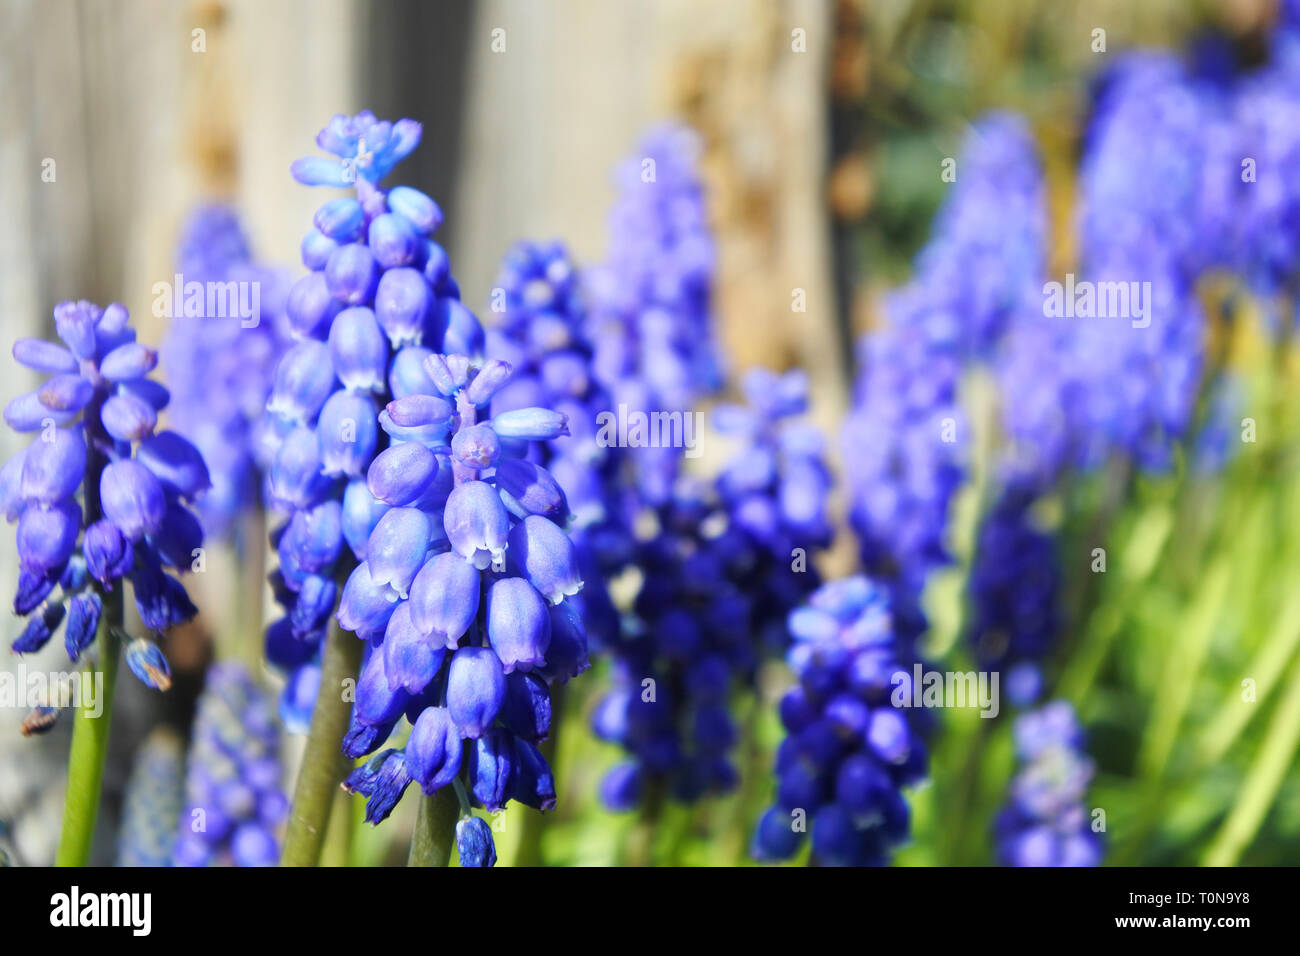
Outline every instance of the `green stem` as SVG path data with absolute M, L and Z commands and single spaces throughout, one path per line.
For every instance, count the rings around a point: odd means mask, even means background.
M 454 787 L 444 786 L 430 796 L 421 795 L 417 819 L 409 853 L 408 866 L 417 867 L 449 867 L 452 849 L 455 842 L 455 827 L 460 814 L 460 803 Z
M 1253 839 L 1275 799 L 1300 744 L 1300 659 L 1298 659 L 1289 676 L 1290 691 L 1281 701 L 1265 736 L 1263 745 L 1249 771 L 1233 808 L 1203 860 L 1206 866 L 1230 866 L 1235 864 Z
M 325 840 L 320 857 L 320 867 L 348 867 L 351 853 L 351 841 L 353 829 L 352 810 L 353 802 L 350 795 L 339 788 L 335 791 L 328 821 Z
M 348 726 L 351 702 L 342 692 L 346 681 L 354 681 L 358 673 L 363 642 L 335 625 L 330 628 L 323 655 L 321 680 L 298 780 L 296 784 L 281 866 L 316 866 L 319 861 L 327 823 L 336 790 L 348 773 L 349 762 L 339 748 Z
M 98 627 L 97 644 L 102 685 L 93 701 L 78 699 L 70 754 L 64 818 L 56 859 L 57 866 L 85 866 L 89 864 L 101 792 L 120 652 L 119 642 L 112 632 L 123 625 L 122 588 L 125 582 L 119 582 L 113 592 L 102 593 L 104 608 Z M 94 674 L 94 663 L 87 665 L 85 673 Z

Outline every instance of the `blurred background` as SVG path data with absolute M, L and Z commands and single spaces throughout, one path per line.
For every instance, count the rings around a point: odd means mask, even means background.
M 320 197 L 293 184 L 287 170 L 330 116 L 369 108 L 382 117 L 412 117 L 424 124 L 424 145 L 402 169 L 404 181 L 436 197 L 448 215 L 438 237 L 449 250 L 467 305 L 482 310 L 502 255 L 517 238 L 563 238 L 580 263 L 601 259 L 615 190 L 611 172 L 650 124 L 673 117 L 699 129 L 712 220 L 720 253 L 714 314 L 731 368 L 804 366 L 811 373 L 813 418 L 833 433 L 850 403 L 854 339 L 878 324 L 883 293 L 907 280 L 948 186 L 937 174 L 943 159 L 957 154 L 974 118 L 994 107 L 1022 112 L 1032 128 L 1045 169 L 1051 218 L 1050 274 L 1062 273 L 1075 256 L 1072 209 L 1092 82 L 1107 57 L 1131 47 L 1189 48 L 1208 35 L 1224 39 L 1243 65 L 1263 59 L 1277 6 L 1270 0 L 996 0 L 481 0 L 0 0 L 0 323 L 4 339 L 53 334 L 52 306 L 68 297 L 126 304 L 145 342 L 163 338 L 165 321 L 151 315 L 152 285 L 171 278 L 180 226 L 197 204 L 222 199 L 238 208 L 257 259 L 297 271 L 297 245 Z M 69 722 L 43 738 L 19 738 L 20 711 L 0 709 L 0 842 L 19 863 L 48 863 L 57 838 Z M 1200 863 L 1254 755 L 1177 778 L 1174 834 L 1135 836 L 1120 861 Z M 134 748 L 166 708 L 190 708 L 210 651 L 203 623 L 168 649 L 178 684 L 163 701 L 131 682 L 123 686 L 106 783 L 105 823 L 116 819 Z M 1300 837 L 1300 795 L 1292 749 L 1283 747 L 1267 833 L 1232 854 L 1260 864 L 1294 860 Z M 903 862 L 986 862 L 986 833 L 969 822 L 971 847 L 931 839 L 943 826 L 943 794 L 918 809 L 918 845 Z M 1123 744 L 1101 761 L 1100 786 L 1113 807 L 1151 797 L 1123 783 L 1137 757 Z M 1133 716 L 1125 700 L 1098 687 L 1080 710 L 1106 734 Z M 1133 615 L 1172 613 L 1195 585 L 1180 577 L 1163 591 L 1153 582 Z M 12 535 L 0 535 L 0 581 L 17 578 Z M 7 365 L 5 399 L 34 387 L 34 375 Z M 844 541 L 826 558 L 829 572 L 852 568 L 854 546 Z M 1281 549 L 1285 526 L 1260 517 L 1260 534 Z M 57 641 L 28 666 L 64 666 Z M 1270 659 L 1281 672 L 1295 646 L 1273 642 Z M 204 608 L 240 600 L 237 594 L 199 595 Z M 1106 29 L 1108 53 L 1090 49 L 1091 31 Z M 794 288 L 807 292 L 808 311 L 790 311 Z M 111 827 L 104 826 L 97 856 L 111 858 Z M 5 459 L 22 446 L 7 430 L 0 440 Z M 558 856 L 582 862 L 584 850 L 566 842 Z M 1207 692 L 1216 701 L 1233 692 L 1228 682 Z M 1002 742 L 1002 782 L 1012 758 Z

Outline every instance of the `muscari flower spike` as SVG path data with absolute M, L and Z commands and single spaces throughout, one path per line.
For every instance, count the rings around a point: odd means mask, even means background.
M 1039 710 L 1023 714 L 1015 724 L 1016 749 L 1023 766 L 1011 785 L 1007 806 L 998 817 L 995 829 L 1000 863 L 1010 866 L 1099 866 L 1104 848 L 1083 801 L 1093 773 L 1093 764 L 1082 751 L 1083 736 L 1071 706 L 1066 701 L 1054 701 Z
M 412 724 L 405 747 L 384 749 L 351 774 L 344 788 L 367 797 L 367 819 L 376 824 L 387 816 L 413 781 L 427 794 L 457 781 L 472 801 L 494 813 L 512 799 L 538 809 L 552 809 L 556 799 L 553 775 L 536 745 L 550 732 L 550 685 L 567 680 L 588 668 L 586 633 L 570 602 L 583 586 L 576 548 L 550 512 L 515 514 L 508 505 L 530 500 L 501 489 L 497 472 L 535 443 L 551 440 L 568 430 L 565 420 L 537 407 L 496 413 L 494 399 L 510 381 L 508 365 L 499 361 L 475 362 L 458 354 L 430 354 L 423 361 L 429 394 L 412 393 L 389 403 L 380 418 L 391 445 L 372 462 L 366 481 L 378 501 L 401 501 L 371 525 L 362 560 L 343 587 L 338 623 L 368 643 L 344 752 L 354 759 L 382 748 L 403 716 Z M 458 831 L 463 863 L 488 866 L 495 858 L 489 829 L 465 811 Z M 510 442 L 484 441 L 482 431 L 507 432 Z M 400 454 L 404 467 L 391 468 L 385 458 Z M 456 440 L 466 434 L 478 436 L 471 443 Z M 485 444 L 500 451 L 484 457 Z
M 288 815 L 289 802 L 281 787 L 279 733 L 272 700 L 238 664 L 222 663 L 210 668 L 194 724 L 185 778 L 185 811 L 180 817 L 174 852 L 174 866 L 234 865 L 242 867 L 275 865 L 279 858 L 279 828 Z
M 125 308 L 115 303 L 103 309 L 83 301 L 61 303 L 55 310 L 55 325 L 63 345 L 36 339 L 19 339 L 12 350 L 18 363 L 50 376 L 41 388 L 10 401 L 4 419 L 15 431 L 36 434 L 31 444 L 0 469 L 0 496 L 6 516 L 16 522 L 20 572 L 14 609 L 29 621 L 12 648 L 22 654 L 43 648 L 66 617 L 65 647 L 74 662 L 93 643 L 108 595 L 129 579 L 143 625 L 161 635 L 197 613 L 181 582 L 164 569 L 185 573 L 200 552 L 203 532 L 189 507 L 211 484 L 199 449 L 173 431 L 156 431 L 158 413 L 168 406 L 169 392 L 148 377 L 157 364 L 157 353 L 137 341 Z M 139 639 L 128 642 L 126 661 L 148 686 L 166 690 L 167 663 L 155 643 Z
M 669 502 L 654 510 L 656 532 L 639 543 L 635 561 L 643 576 L 630 633 L 609 649 L 614 659 L 612 691 L 602 699 L 592 717 L 596 735 L 622 746 L 629 757 L 609 770 L 601 786 L 602 799 L 612 810 L 631 810 L 655 788 L 685 802 L 732 788 L 738 776 L 729 755 L 739 735 L 728 708 L 734 690 L 750 684 L 761 653 L 783 651 L 785 616 L 819 585 L 812 557 L 830 542 L 831 532 L 825 509 L 830 483 L 819 433 L 800 418 L 808 401 L 806 375 L 752 370 L 744 381 L 748 404 L 719 406 L 715 416 L 718 429 L 736 439 L 738 447 L 711 485 L 680 478 Z
M 894 703 L 895 694 L 911 695 L 911 673 L 905 645 L 894 632 L 888 590 L 867 578 L 859 576 L 828 582 L 788 618 L 793 644 L 787 660 L 800 682 L 783 697 L 779 714 L 788 735 L 778 750 L 775 767 L 778 784 L 775 805 L 763 816 L 754 835 L 752 853 L 759 860 L 791 859 L 810 833 L 812 858 L 821 865 L 884 865 L 892 848 L 908 836 L 910 813 L 901 788 L 918 781 L 925 773 L 927 753 L 909 714 Z
M 211 488 L 199 503 L 198 512 L 207 535 L 221 537 L 237 533 L 236 520 L 241 513 L 262 505 L 264 471 L 269 467 L 268 449 L 262 440 L 263 412 L 280 358 L 293 342 L 284 308 L 289 279 L 285 272 L 256 262 L 236 213 L 226 206 L 214 205 L 196 209 L 185 223 L 176 252 L 176 283 L 167 334 L 160 350 L 165 379 L 172 396 L 168 414 L 173 428 L 190 438 L 200 450 L 209 470 Z M 206 289 L 237 289 L 235 298 L 214 299 L 210 315 Z
M 427 468 L 433 456 L 412 437 L 441 442 L 448 434 L 451 406 L 436 399 L 434 408 L 391 405 L 409 395 L 438 396 L 422 365 L 427 356 L 444 351 L 477 357 L 483 353 L 483 332 L 473 314 L 461 304 L 446 252 L 431 237 L 443 218 L 433 199 L 409 187 L 380 188 L 379 184 L 420 142 L 421 125 L 407 118 L 390 124 L 365 111 L 354 117 L 336 116 L 318 135 L 317 144 L 334 158 L 302 159 L 293 164 L 293 177 L 307 185 L 352 187 L 355 195 L 329 200 L 318 210 L 300 251 L 308 273 L 289 288 L 285 308 L 295 344 L 285 352 L 276 369 L 260 431 L 268 466 L 268 495 L 287 520 L 272 536 L 281 565 L 271 581 L 286 614 L 267 630 L 267 657 L 288 676 L 280 713 L 291 731 L 305 733 L 320 677 L 318 658 L 325 627 L 341 592 L 342 573 L 367 558 L 370 535 L 394 507 L 430 507 L 450 491 L 451 475 L 432 476 Z M 373 593 L 380 614 L 411 585 L 409 541 L 419 533 L 418 520 L 399 514 L 385 521 L 374 563 L 382 579 Z M 383 469 L 391 469 L 393 482 L 377 482 Z M 397 420 L 380 416 L 389 407 Z
M 116 865 L 123 867 L 159 867 L 172 865 L 177 831 L 176 824 L 183 810 L 184 780 L 184 750 L 181 742 L 170 730 L 161 727 L 150 733 L 137 752 L 125 795 L 121 826 L 119 830 Z

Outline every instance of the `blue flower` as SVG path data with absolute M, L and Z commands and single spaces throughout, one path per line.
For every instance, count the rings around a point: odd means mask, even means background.
M 443 219 L 435 201 L 410 187 L 379 188 L 378 183 L 419 144 L 420 126 L 412 120 L 384 121 L 365 111 L 353 117 L 337 116 L 318 134 L 317 145 L 335 158 L 302 159 L 293 164 L 293 176 L 304 184 L 355 188 L 355 195 L 329 200 L 319 208 L 300 249 L 309 273 L 290 286 L 284 308 L 297 342 L 278 362 L 260 430 L 273 502 L 289 517 L 286 529 L 277 537 L 283 587 L 278 593 L 292 633 L 309 639 L 312 655 L 288 654 L 278 623 L 268 633 L 268 649 L 275 645 L 277 661 L 292 672 L 315 665 L 313 657 L 335 594 L 341 624 L 376 641 L 390 628 L 404 640 L 391 657 L 396 682 L 409 687 L 421 680 L 434 655 L 413 643 L 409 610 L 394 621 L 395 600 L 406 597 L 431 545 L 426 510 L 440 504 L 451 489 L 450 468 L 440 474 L 438 458 L 420 440 L 443 440 L 447 434 L 453 409 L 441 397 L 433 396 L 445 414 L 422 429 L 400 425 L 404 410 L 391 401 L 428 386 L 422 360 L 449 345 L 482 340 L 475 317 L 460 305 L 445 253 L 431 237 Z M 299 517 L 329 504 L 334 510 L 322 540 L 298 530 Z M 282 702 L 300 724 L 307 693 Z M 292 678 L 285 692 L 297 694 L 302 682 Z
M 192 734 L 185 788 L 186 810 L 181 816 L 174 854 L 176 866 L 234 865 L 243 867 L 276 865 L 279 854 L 277 833 L 288 813 L 288 801 L 282 789 L 278 731 L 271 699 L 239 665 L 215 664 L 208 672 Z
M 339 162 L 318 158 L 300 159 L 293 164 L 293 177 L 304 185 L 345 187 L 363 181 L 374 185 L 386 177 L 394 167 L 418 146 L 422 133 L 421 124 L 405 118 L 394 123 L 377 119 L 372 112 L 365 110 L 351 117 L 341 114 L 335 115 L 316 137 L 318 147 L 338 158 Z M 415 200 L 403 204 L 409 209 L 413 207 L 424 214 L 424 223 L 428 224 L 432 214 Z M 434 222 L 424 232 L 432 231 L 438 223 Z
M 183 283 L 234 283 L 249 291 L 247 305 L 252 309 L 251 289 L 257 290 L 257 314 L 246 318 L 226 308 L 226 315 L 171 314 L 161 352 L 164 375 L 172 395 L 168 418 L 174 430 L 191 438 L 206 462 L 212 486 L 197 505 L 206 533 L 220 538 L 230 534 L 238 514 L 261 504 L 261 473 L 270 465 L 260 426 L 263 407 L 271 389 L 276 364 L 291 343 L 284 307 L 288 283 L 285 272 L 256 263 L 235 211 L 219 204 L 197 208 L 185 222 L 175 255 L 178 280 Z M 175 299 L 183 301 L 184 287 L 173 290 Z
M 185 759 L 181 741 L 167 728 L 158 728 L 149 734 L 137 751 L 124 799 L 121 826 L 118 833 L 116 865 L 123 867 L 165 867 L 173 864 L 178 821 L 183 813 Z
M 1081 751 L 1083 739 L 1070 704 L 1056 700 L 1041 709 L 1021 716 L 1015 724 L 1016 749 L 1023 765 L 1011 786 L 1008 805 L 997 819 L 996 832 L 1000 863 L 1012 866 L 1096 866 L 1101 862 L 1102 844 L 1083 801 L 1094 770 L 1091 762 Z
M 123 578 L 131 580 L 144 626 L 162 633 L 197 613 L 180 582 L 164 571 L 164 566 L 185 572 L 203 538 L 189 507 L 211 484 L 200 451 L 175 432 L 154 433 L 158 412 L 168 406 L 168 391 L 147 378 L 157 362 L 156 352 L 136 342 L 126 309 L 116 303 L 104 309 L 85 301 L 61 303 L 55 310 L 55 324 L 64 345 L 22 338 L 12 352 L 20 363 L 53 376 L 39 389 L 9 403 L 5 419 L 18 431 L 39 431 L 32 444 L 0 470 L 5 515 L 16 521 L 20 571 L 14 611 L 31 618 L 13 649 L 26 653 L 46 644 L 66 615 L 65 647 L 74 662 L 94 642 L 104 608 L 103 597 Z M 127 659 L 135 673 L 150 686 L 165 689 L 167 665 L 156 645 L 139 640 L 128 643 Z M 85 514 L 83 503 L 96 509 Z
M 462 866 L 473 867 L 493 867 L 497 860 L 491 829 L 481 817 L 467 817 L 458 821 L 456 829 L 457 852 Z
M 908 675 L 908 653 L 894 631 L 887 589 L 862 576 L 824 584 L 790 620 L 790 631 L 795 640 L 787 659 L 800 682 L 782 700 L 781 716 L 787 735 L 778 751 L 775 768 L 778 780 L 776 805 L 761 819 L 752 843 L 755 857 L 766 860 L 789 859 L 811 830 L 813 859 L 824 865 L 881 865 L 888 861 L 890 849 L 908 836 L 909 812 L 901 789 L 923 777 L 927 754 L 918 733 L 892 699 L 899 681 Z

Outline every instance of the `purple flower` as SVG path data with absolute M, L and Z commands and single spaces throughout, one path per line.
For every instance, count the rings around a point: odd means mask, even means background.
M 502 662 L 492 648 L 476 647 L 462 647 L 451 656 L 448 678 L 447 704 L 451 717 L 463 736 L 476 739 L 484 734 L 499 714 L 504 703 L 506 688 L 505 672 Z
M 175 866 L 227 865 L 244 866 L 275 866 L 279 858 L 277 834 L 288 813 L 289 803 L 282 789 L 278 731 L 270 698 L 238 664 L 215 664 L 208 672 L 192 734 L 185 785 L 186 810 L 181 816 L 175 851 Z

